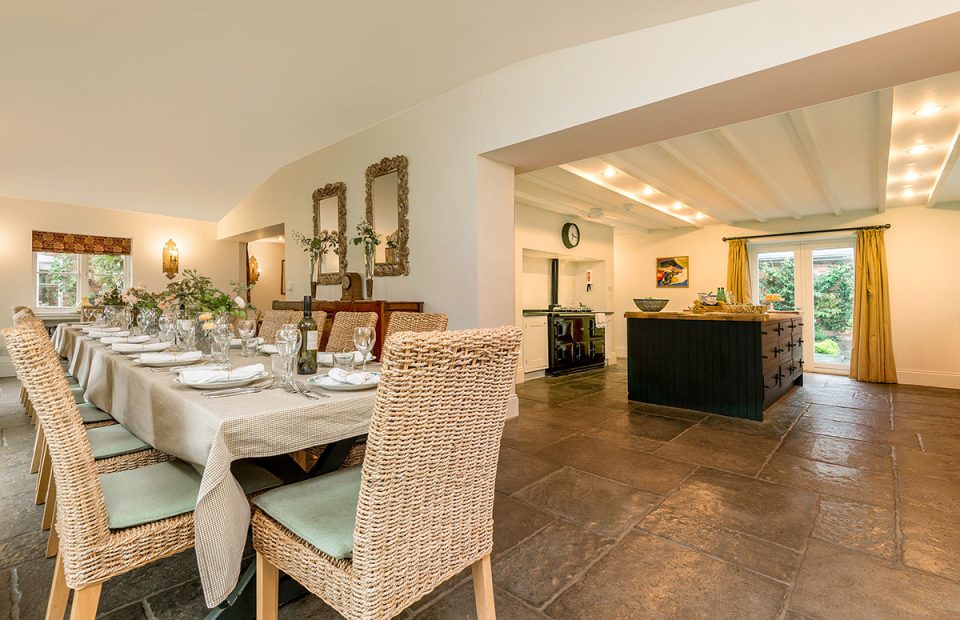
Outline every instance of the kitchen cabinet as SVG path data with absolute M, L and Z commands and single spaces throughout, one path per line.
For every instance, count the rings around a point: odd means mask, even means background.
M 547 369 L 549 364 L 548 341 L 548 318 L 545 314 L 537 316 L 523 316 L 523 367 L 525 373 Z

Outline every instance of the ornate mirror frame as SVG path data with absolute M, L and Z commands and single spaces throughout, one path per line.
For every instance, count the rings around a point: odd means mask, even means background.
M 366 170 L 366 220 L 376 228 L 373 210 L 373 187 L 374 179 L 393 172 L 397 172 L 397 193 L 398 223 L 397 246 L 396 250 L 397 262 L 393 263 L 375 263 L 374 268 L 374 275 L 379 277 L 409 275 L 409 267 L 408 178 L 408 159 L 401 154 L 391 158 L 383 158 L 380 162 L 370 165 Z
M 346 186 L 344 182 L 329 183 L 313 192 L 313 233 L 316 237 L 320 231 L 320 202 L 331 197 L 337 197 L 338 209 L 338 259 L 339 269 L 338 273 L 327 273 L 321 274 L 318 281 L 318 285 L 340 285 L 342 278 L 347 269 L 347 252 L 346 223 L 347 219 L 346 206 Z

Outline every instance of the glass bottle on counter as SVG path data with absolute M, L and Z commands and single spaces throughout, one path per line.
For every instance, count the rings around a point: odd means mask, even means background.
M 319 344 L 319 336 L 317 324 L 312 315 L 312 296 L 305 296 L 303 301 L 304 307 L 303 318 L 298 325 L 302 344 L 297 356 L 297 373 L 303 375 L 311 375 L 317 373 L 317 355 Z
M 724 287 L 718 287 L 717 291 L 717 295 L 716 298 L 718 303 L 721 302 L 726 302 L 726 296 L 725 292 Z

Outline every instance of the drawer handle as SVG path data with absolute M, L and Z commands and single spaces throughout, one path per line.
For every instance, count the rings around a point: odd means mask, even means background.
M 773 353 L 776 355 L 778 355 L 784 351 L 784 350 L 780 348 L 775 346 L 773 349 Z
M 797 342 L 798 345 L 802 345 L 804 343 L 804 339 L 803 338 L 799 338 Z
M 778 326 L 773 329 L 777 332 L 780 333 L 784 332 L 783 331 L 783 327 L 782 326 Z

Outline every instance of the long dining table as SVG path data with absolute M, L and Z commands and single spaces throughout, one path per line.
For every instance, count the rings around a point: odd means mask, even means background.
M 132 356 L 113 352 L 111 348 L 87 336 L 79 327 L 61 323 L 54 333 L 54 347 L 69 363 L 68 369 L 85 391 L 85 399 L 105 411 L 148 444 L 193 465 L 201 474 L 201 484 L 195 512 L 195 541 L 197 561 L 206 604 L 213 608 L 226 599 L 238 582 L 250 520 L 249 502 L 231 471 L 231 463 L 239 459 L 277 456 L 366 434 L 374 408 L 376 390 L 326 393 L 326 398 L 313 400 L 279 389 L 215 399 L 203 397 L 201 391 L 174 383 L 175 373 L 141 366 Z M 270 368 L 269 356 L 245 357 L 231 351 L 232 367 L 258 363 Z

